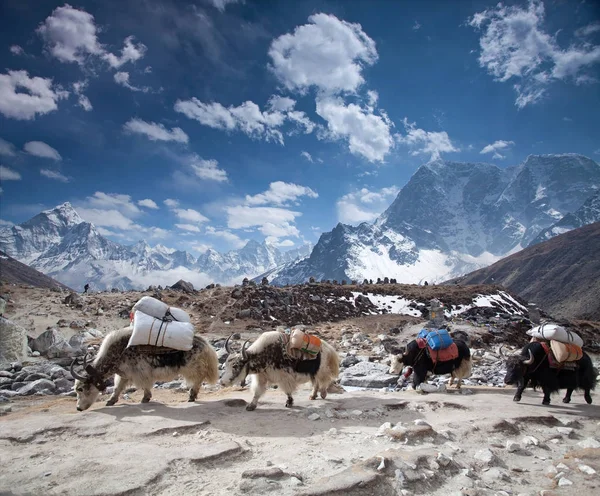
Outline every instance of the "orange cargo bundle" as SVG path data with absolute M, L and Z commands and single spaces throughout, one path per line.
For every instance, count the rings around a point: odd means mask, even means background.
M 563 343 L 555 340 L 551 340 L 550 343 L 552 352 L 557 362 L 561 363 L 566 362 L 571 362 L 580 360 L 583 356 L 583 352 L 582 348 L 574 344 Z
M 291 332 L 290 341 L 289 347 L 295 349 L 301 350 L 302 352 L 310 355 L 315 356 L 321 351 L 321 340 L 316 336 L 307 334 L 297 329 Z
M 456 359 L 459 355 L 457 344 L 453 342 L 451 345 L 444 349 L 440 350 L 434 350 L 428 346 L 429 355 L 434 364 L 438 362 L 443 362 Z

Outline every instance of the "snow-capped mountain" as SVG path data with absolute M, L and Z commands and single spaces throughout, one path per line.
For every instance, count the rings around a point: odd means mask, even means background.
M 546 241 L 554 237 L 577 228 L 600 221 L 600 189 L 587 200 L 580 208 L 574 212 L 566 215 L 557 222 L 548 228 L 542 231 L 529 245 L 530 246 Z
M 278 271 L 273 281 L 276 285 L 302 283 L 312 276 L 318 279 L 357 280 L 389 277 L 408 283 L 442 281 L 488 265 L 527 246 L 538 234 L 578 208 L 600 189 L 600 165 L 588 158 L 574 154 L 529 156 L 521 166 L 502 169 L 494 165 L 482 163 L 464 163 L 435 160 L 420 167 L 387 210 L 372 224 L 363 223 L 358 226 L 339 224 L 330 232 L 323 234 L 309 257 Z
M 199 286 L 212 282 L 228 283 L 239 282 L 245 277 L 254 277 L 263 272 L 310 253 L 312 246 L 307 245 L 291 252 L 282 252 L 270 244 L 251 241 L 243 248 L 222 254 L 211 249 L 197 259 L 185 251 L 175 250 L 159 245 L 152 247 L 143 240 L 131 246 L 122 245 L 109 240 L 100 234 L 93 224 L 84 221 L 69 202 L 43 212 L 22 224 L 0 230 L 0 249 L 16 259 L 73 288 L 78 288 L 89 282 L 95 290 L 115 288 L 121 289 L 144 288 L 151 284 L 170 285 L 183 278 Z

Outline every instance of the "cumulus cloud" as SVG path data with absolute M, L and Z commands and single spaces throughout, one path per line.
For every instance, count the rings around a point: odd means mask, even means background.
M 198 226 L 191 224 L 184 224 L 176 223 L 175 225 L 178 229 L 190 232 L 193 232 L 200 233 L 200 229 Z
M 48 158 L 57 161 L 63 160 L 61 156 L 57 150 L 45 143 L 40 141 L 32 141 L 25 143 L 24 147 L 24 151 L 29 154 L 37 157 L 44 158 Z
M 273 207 L 252 207 L 244 205 L 226 207 L 226 211 L 228 215 L 228 227 L 232 229 L 240 229 L 261 226 L 268 224 L 275 226 L 287 224 L 294 221 L 302 213 L 283 208 Z
M 453 145 L 446 131 L 438 132 L 430 132 L 416 127 L 416 123 L 409 123 L 406 117 L 403 122 L 406 131 L 406 135 L 396 135 L 397 141 L 411 148 L 411 155 L 415 156 L 421 154 L 430 155 L 431 160 L 435 160 L 441 158 L 441 153 L 457 152 L 461 150 Z
M 124 124 L 124 129 L 129 132 L 144 135 L 152 141 L 173 141 L 181 143 L 188 143 L 189 139 L 188 135 L 180 128 L 176 127 L 169 131 L 163 124 L 151 122 L 147 122 L 138 118 L 133 118 Z
M 115 211 L 126 217 L 128 221 L 139 216 L 143 213 L 132 200 L 130 195 L 125 194 L 107 193 L 97 191 L 91 196 L 87 197 L 84 201 L 80 202 L 80 208 L 93 209 L 100 213 L 103 211 Z M 109 227 L 107 224 L 97 223 L 101 225 Z
M 11 227 L 15 224 L 12 222 L 1 219 L 0 220 L 0 226 L 3 227 Z M 0 193 L 2 193 L 1 187 L 0 189 Z
M 144 199 L 137 202 L 139 206 L 151 209 L 159 209 L 158 205 L 152 200 L 150 199 Z
M 70 182 L 70 178 L 57 171 L 55 171 L 48 169 L 40 169 L 40 174 L 50 179 L 55 180 L 66 183 Z
M 0 139 L 0 155 L 7 156 L 15 156 L 16 154 L 15 148 L 13 144 L 1 138 Z
M 269 109 L 262 111 L 258 105 L 251 101 L 247 101 L 238 106 L 232 106 L 226 107 L 217 102 L 205 103 L 194 97 L 189 100 L 178 100 L 175 104 L 174 109 L 192 119 L 196 120 L 202 124 L 216 129 L 228 131 L 241 131 L 252 138 L 273 141 L 283 144 L 283 136 L 280 129 L 287 119 L 303 129 L 305 133 L 310 133 L 314 129 L 314 125 L 304 112 L 292 110 L 295 105 L 295 101 L 289 98 L 274 96 L 269 101 Z
M 0 166 L 0 181 L 21 180 L 22 178 L 20 174 L 20 173 L 9 168 L 4 166 Z
M 237 235 L 226 229 L 217 229 L 211 226 L 206 226 L 206 234 L 211 236 L 218 237 L 224 240 L 235 249 L 241 248 L 247 244 L 248 240 L 246 239 L 242 239 Z
M 392 186 L 373 191 L 365 188 L 347 194 L 341 197 L 336 203 L 336 208 L 339 222 L 349 224 L 358 224 L 362 222 L 370 222 L 376 219 L 390 204 L 399 192 L 398 187 Z
M 92 111 L 93 107 L 89 99 L 83 92 L 87 87 L 88 83 L 85 79 L 84 81 L 79 81 L 72 84 L 73 91 L 78 98 L 78 102 L 79 106 L 83 108 L 86 111 Z
M 174 208 L 173 211 L 178 218 L 185 221 L 192 222 L 200 224 L 201 223 L 206 222 L 210 219 L 207 218 L 199 212 L 193 209 L 186 209 Z
M 281 181 L 271 182 L 267 191 L 252 196 L 248 195 L 246 196 L 245 201 L 247 205 L 260 205 L 271 204 L 279 206 L 283 206 L 289 202 L 296 202 L 299 197 L 306 196 L 310 198 L 318 198 L 318 194 L 310 188 L 292 183 L 286 183 Z
M 287 89 L 304 93 L 312 86 L 322 91 L 333 93 L 356 91 L 364 81 L 362 74 L 364 67 L 374 64 L 378 57 L 375 43 L 362 29 L 361 24 L 344 22 L 332 15 L 321 13 L 308 17 L 309 23 L 296 28 L 293 33 L 284 34 L 272 41 L 269 51 L 271 62 L 270 68 L 279 80 Z
M 516 106 L 520 108 L 539 102 L 545 94 L 547 86 L 557 80 L 572 80 L 577 84 L 595 82 L 594 78 L 585 73 L 592 65 L 600 62 L 600 46 L 585 42 L 573 43 L 567 48 L 560 47 L 557 40 L 557 35 L 551 36 L 543 28 L 545 14 L 544 3 L 540 0 L 530 0 L 526 7 L 505 5 L 500 3 L 494 7 L 475 14 L 468 22 L 472 27 L 481 32 L 479 64 L 499 82 L 516 81 L 513 86 L 517 94 Z M 596 27 L 586 27 L 581 33 L 589 33 L 595 31 Z
M 179 201 L 175 199 L 167 199 L 162 202 L 169 208 L 177 208 L 179 205 Z
M 137 87 L 130 84 L 129 77 L 129 72 L 116 72 L 113 77 L 116 83 L 129 89 L 136 92 L 140 91 L 146 93 L 150 91 L 150 87 Z
M 0 74 L 0 112 L 6 117 L 21 120 L 33 120 L 38 114 L 42 115 L 56 110 L 58 101 L 69 96 L 67 92 L 53 85 L 52 79 L 37 77 L 29 77 L 27 71 L 10 71 L 6 74 Z
M 10 51 L 13 55 L 20 56 L 25 54 L 25 52 L 23 48 L 21 46 L 17 45 L 14 45 L 10 46 Z
M 209 0 L 210 3 L 221 12 L 224 12 L 227 6 L 227 5 L 231 4 L 240 3 L 244 3 L 244 0 Z
M 345 104 L 341 98 L 320 96 L 316 100 L 316 111 L 327 123 L 327 131 L 326 136 L 332 139 L 342 139 L 348 141 L 349 150 L 352 154 L 364 157 L 371 162 L 382 162 L 393 147 L 394 143 L 390 130 L 393 125 L 383 110 L 378 116 L 374 113 L 372 107 L 363 108 L 356 104 Z
M 227 181 L 227 175 L 226 171 L 218 167 L 218 161 L 213 159 L 207 160 L 200 158 L 198 155 L 194 154 L 189 158 L 189 164 L 194 174 L 200 179 L 221 182 Z
M 493 153 L 493 159 L 503 159 L 506 157 L 499 152 L 504 150 L 513 145 L 515 145 L 513 141 L 498 140 L 493 143 L 485 146 L 480 152 L 480 154 L 486 154 Z
M 68 4 L 61 7 L 57 7 L 52 13 L 39 27 L 37 31 L 44 41 L 46 49 L 50 54 L 62 62 L 69 63 L 75 63 L 83 65 L 89 56 L 95 56 L 105 61 L 113 68 L 119 68 L 127 62 L 134 62 L 145 56 L 146 48 L 142 43 L 135 43 L 131 35 L 124 40 L 124 46 L 119 57 L 107 51 L 103 45 L 99 43 L 97 36 L 99 30 L 96 26 L 94 16 L 83 10 L 75 8 Z

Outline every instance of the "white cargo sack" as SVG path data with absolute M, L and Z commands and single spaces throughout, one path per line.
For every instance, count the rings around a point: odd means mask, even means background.
M 187 351 L 193 348 L 194 328 L 190 322 L 166 321 L 155 318 L 140 311 L 135 311 L 132 325 L 133 331 L 128 346 L 144 345 L 148 346 L 164 347 L 179 350 Z
M 526 334 L 535 338 L 551 341 L 552 340 L 575 345 L 579 347 L 583 347 L 583 341 L 579 335 L 573 332 L 568 330 L 561 326 L 556 324 L 543 324 L 527 331 Z
M 184 310 L 174 307 L 170 307 L 165 303 L 159 300 L 149 296 L 143 296 L 133 307 L 133 311 L 139 311 L 150 316 L 160 319 L 168 318 L 171 316 L 170 320 L 175 320 L 181 322 L 190 322 L 190 317 Z

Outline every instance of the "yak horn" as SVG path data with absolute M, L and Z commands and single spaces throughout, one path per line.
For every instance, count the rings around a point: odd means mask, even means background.
M 531 351 L 532 350 L 528 350 L 529 354 L 529 358 L 528 359 L 523 361 L 523 364 L 527 365 L 531 365 L 534 361 L 534 357 Z
M 245 362 L 246 360 L 247 362 L 248 358 L 246 351 L 246 348 L 250 340 L 246 340 L 243 345 L 241 351 L 242 357 Z
M 70 372 L 72 376 L 73 377 L 78 380 L 82 381 L 86 381 L 86 377 L 77 373 L 74 369 L 75 364 L 79 362 L 77 356 L 72 362 L 70 368 Z
M 232 334 L 226 339 L 225 346 L 225 350 L 226 350 L 228 354 L 230 354 L 232 353 L 230 347 L 229 342 L 233 334 Z

